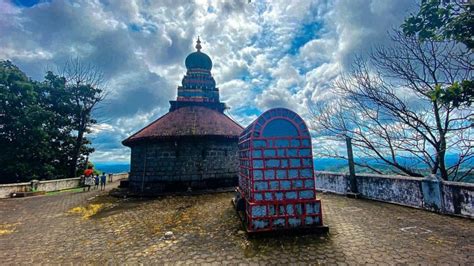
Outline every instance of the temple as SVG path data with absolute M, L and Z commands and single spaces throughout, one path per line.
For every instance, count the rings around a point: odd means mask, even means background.
M 171 106 L 169 112 L 123 141 L 122 144 L 131 148 L 131 166 L 129 178 L 129 187 L 133 191 L 145 194 L 159 194 L 163 192 L 206 189 L 235 186 L 238 182 L 238 138 L 243 129 L 240 125 L 224 114 L 226 107 L 225 103 L 220 102 L 218 89 L 211 73 L 212 61 L 208 55 L 202 52 L 201 40 L 198 38 L 196 46 L 197 51 L 189 54 L 185 60 L 185 64 L 187 71 L 182 81 L 182 85 L 178 87 L 177 99 L 169 102 Z

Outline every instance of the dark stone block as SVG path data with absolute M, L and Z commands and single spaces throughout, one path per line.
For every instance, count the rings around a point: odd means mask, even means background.
M 174 141 L 158 141 L 147 146 L 132 147 L 132 163 L 130 177 L 130 188 L 138 191 L 142 189 L 142 181 L 143 169 L 146 169 L 146 180 L 143 186 L 149 192 L 155 191 L 161 192 L 187 190 L 190 186 L 193 190 L 235 186 L 238 184 L 238 156 L 237 140 L 217 140 L 203 139 L 201 140 L 191 139 L 189 140 L 180 140 L 179 146 L 175 146 Z M 151 151 L 156 156 L 149 156 Z M 146 158 L 144 154 L 148 150 Z

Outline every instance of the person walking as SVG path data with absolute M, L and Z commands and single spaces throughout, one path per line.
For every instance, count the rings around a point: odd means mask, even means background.
M 103 172 L 100 178 L 100 182 L 101 190 L 105 190 L 106 180 L 106 174 L 107 173 Z
M 97 174 L 96 173 L 95 178 L 94 190 L 97 189 L 99 189 L 99 175 Z
M 92 175 L 88 177 L 86 177 L 86 183 L 87 191 L 90 191 L 91 187 L 94 186 L 94 176 Z
M 86 170 L 84 172 L 84 186 L 83 191 L 85 191 L 87 186 L 87 190 L 90 191 L 90 187 L 94 184 L 93 173 L 94 171 L 92 166 L 88 166 Z

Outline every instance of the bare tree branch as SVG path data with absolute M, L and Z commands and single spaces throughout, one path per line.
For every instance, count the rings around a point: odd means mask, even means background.
M 367 61 L 359 57 L 355 59 L 351 71 L 343 74 L 335 83 L 332 91 L 340 97 L 337 101 L 315 104 L 311 109 L 314 119 L 313 126 L 320 134 L 329 136 L 340 135 L 351 137 L 358 152 L 369 158 L 378 159 L 395 172 L 412 176 L 424 176 L 428 170 L 431 174 L 439 174 L 443 179 L 461 180 L 474 170 L 468 168 L 474 160 L 472 122 L 474 113 L 472 108 L 455 106 L 449 103 L 441 103 L 431 97 L 432 93 L 438 86 L 448 86 L 468 78 L 472 79 L 473 72 L 472 61 L 466 63 L 466 56 L 472 58 L 472 54 L 453 42 L 441 42 L 429 40 L 421 42 L 414 37 L 408 37 L 395 30 L 391 36 L 393 43 L 391 47 L 376 47 Z M 455 155 L 457 159 L 455 163 L 446 160 L 447 154 Z M 377 172 L 374 166 L 365 165 L 365 167 Z

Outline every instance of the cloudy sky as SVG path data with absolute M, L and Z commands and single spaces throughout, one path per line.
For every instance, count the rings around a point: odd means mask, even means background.
M 226 113 L 245 126 L 270 107 L 288 107 L 307 117 L 310 103 L 331 98 L 330 88 L 333 80 L 348 67 L 355 55 L 364 55 L 372 46 L 388 42 L 386 32 L 400 25 L 404 18 L 416 8 L 416 1 L 408 0 L 254 1 L 169 0 L 140 0 L 40 1 L 0 0 L 0 59 L 9 59 L 34 79 L 41 80 L 46 69 L 62 64 L 70 58 L 79 57 L 82 61 L 94 64 L 104 72 L 109 94 L 99 113 L 99 123 L 90 136 L 96 151 L 92 157 L 93 161 L 128 161 L 130 150 L 121 145 L 121 141 L 168 111 L 170 100 L 176 97 L 176 89 L 185 73 L 184 58 L 194 50 L 195 39 L 201 35 L 203 51 L 210 56 L 214 64 L 212 72 L 220 89 L 221 99 L 231 107 Z

